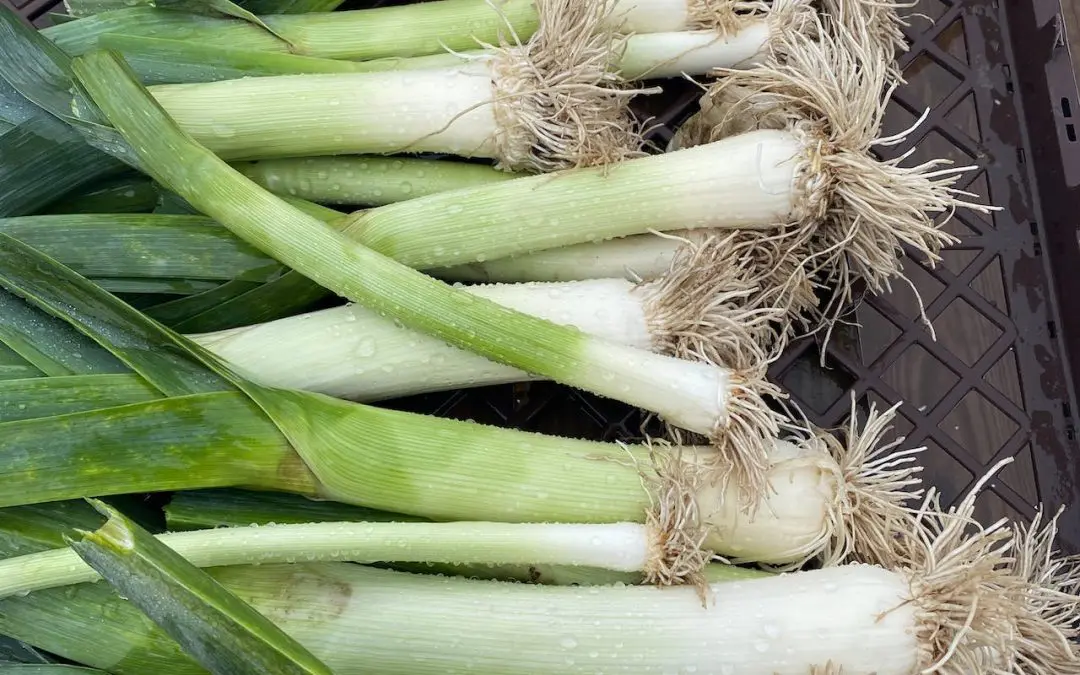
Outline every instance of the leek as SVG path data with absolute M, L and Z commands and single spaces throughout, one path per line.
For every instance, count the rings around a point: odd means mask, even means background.
M 409 522 L 423 519 L 371 510 L 336 502 L 315 501 L 291 494 L 221 489 L 217 490 L 184 491 L 176 493 L 165 507 L 166 522 L 169 530 L 188 530 L 228 526 L 321 523 L 344 521 Z M 613 583 L 642 583 L 645 576 L 639 573 L 622 573 L 604 569 L 555 565 L 523 564 L 519 565 L 406 563 L 396 562 L 384 566 L 394 569 L 486 579 L 497 579 L 549 585 L 601 585 Z M 711 562 L 702 569 L 702 576 L 710 583 L 755 578 L 768 574 L 761 570 Z M 305 557 L 302 550 L 298 560 Z
M 307 437 L 294 449 L 272 423 L 238 393 L 224 392 L 154 400 L 118 407 L 0 424 L 6 450 L 0 457 L 0 507 L 90 495 L 234 486 L 295 493 L 441 521 L 542 522 L 594 524 L 660 522 L 673 544 L 698 540 L 697 528 L 704 528 L 704 547 L 733 560 L 785 565 L 815 558 L 831 564 L 845 559 L 880 560 L 892 555 L 889 528 L 902 521 L 916 484 L 912 451 L 895 451 L 897 442 L 883 443 L 893 411 L 871 415 L 860 430 L 853 421 L 843 444 L 828 434 L 772 441 L 763 500 L 753 514 L 743 508 L 747 493 L 736 484 L 702 477 L 730 467 L 717 449 L 631 446 L 582 441 L 368 407 L 309 395 L 294 400 L 306 408 Z
M 707 557 L 702 551 L 667 551 L 660 533 L 645 525 L 629 523 L 598 525 L 560 524 L 329 522 L 284 525 L 256 525 L 162 534 L 156 539 L 195 566 L 204 567 L 324 561 L 363 562 L 408 562 L 495 565 L 565 565 L 644 574 L 645 583 L 664 583 L 674 577 L 704 582 Z M 70 548 L 62 548 L 0 560 L 0 599 L 54 587 L 96 581 L 101 577 Z M 764 578 L 769 573 L 716 565 L 711 576 L 725 580 Z M 673 569 L 672 564 L 689 566 L 689 570 Z
M 442 193 L 357 213 L 345 232 L 365 245 L 415 268 L 429 269 L 484 262 L 540 250 L 649 232 L 694 229 L 752 229 L 776 231 L 777 224 L 789 223 L 789 264 L 827 272 L 832 264 L 869 280 L 873 288 L 902 273 L 897 253 L 902 243 L 932 256 L 953 238 L 932 221 L 935 215 L 965 207 L 986 212 L 991 208 L 965 201 L 953 185 L 965 168 L 943 169 L 938 162 L 910 168 L 872 158 L 871 146 L 898 139 L 873 139 L 879 126 L 888 68 L 884 59 L 852 57 L 856 36 L 830 34 L 823 29 L 820 41 L 793 37 L 787 64 L 729 72 L 723 81 L 749 85 L 759 78 L 763 95 L 750 97 L 741 106 L 768 99 L 770 88 L 788 80 L 799 96 L 781 128 L 755 129 L 675 152 L 625 161 L 614 167 L 582 169 Z M 851 289 L 850 278 L 837 285 L 843 293 Z
M 570 5 L 556 0 L 508 0 L 495 7 L 483 0 L 439 0 L 421 4 L 361 10 L 258 17 L 272 30 L 273 34 L 243 20 L 221 19 L 143 8 L 122 9 L 106 12 L 72 24 L 47 28 L 43 32 L 71 55 L 80 55 L 101 46 L 100 37 L 111 33 L 160 38 L 253 50 L 262 50 L 325 58 L 368 60 L 392 57 L 408 57 L 474 50 L 477 45 L 529 40 L 546 20 L 553 20 Z M 761 24 L 768 7 L 758 3 L 742 3 L 754 12 L 737 12 L 733 3 L 703 3 L 684 0 L 621 0 L 611 3 L 593 3 L 595 12 L 603 4 L 613 5 L 603 27 L 633 33 L 651 33 L 717 29 L 734 34 L 747 25 Z
M 246 76 L 410 70 L 444 68 L 491 56 L 498 52 L 475 50 L 406 58 L 396 57 L 356 62 L 238 48 L 198 42 L 123 34 L 105 34 L 98 41 L 101 47 L 121 51 L 145 84 L 172 84 L 228 80 Z M 661 32 L 630 35 L 612 47 L 608 59 L 624 80 L 704 75 L 718 67 L 748 67 L 774 56 L 777 35 L 786 30 L 806 30 L 810 24 L 807 18 L 814 10 L 806 0 L 783 0 L 773 4 L 768 11 L 739 15 L 738 19 L 719 29 Z
M 539 377 L 451 346 L 441 340 L 411 331 L 361 306 L 350 304 L 266 323 L 187 337 L 266 386 L 313 391 L 351 400 L 373 401 L 426 392 L 525 381 Z M 563 283 L 472 286 L 461 290 L 525 313 L 579 329 L 585 333 L 621 345 L 675 355 L 697 355 L 747 372 L 764 366 L 768 360 L 759 343 L 776 312 L 741 308 L 742 299 L 757 290 L 753 282 L 739 278 L 740 268 L 734 264 L 726 269 L 723 281 L 698 286 L 681 280 L 636 286 L 628 281 L 613 279 Z
M 610 37 L 597 33 L 605 8 L 594 4 L 560 0 L 562 5 L 526 46 L 500 48 L 494 56 L 439 70 L 424 70 L 262 77 L 197 84 L 160 85 L 152 89 L 157 100 L 193 139 L 226 159 L 240 159 L 358 153 L 444 152 L 463 156 L 493 158 L 502 169 L 540 171 L 602 163 L 642 154 L 639 126 L 628 109 L 628 99 L 640 91 L 627 88 L 610 66 Z M 579 44 L 567 51 L 565 43 Z
M 159 181 L 244 239 L 321 286 L 377 311 L 389 313 L 405 325 L 487 358 L 655 412 L 673 425 L 714 438 L 738 468 L 736 476 L 759 489 L 750 491 L 751 500 L 763 486 L 766 454 L 779 430 L 781 416 L 767 409 L 760 392 L 770 387 L 759 373 L 741 374 L 720 366 L 659 355 L 593 338 L 571 329 L 513 311 L 438 282 L 345 238 L 319 221 L 259 188 L 181 132 L 113 55 L 98 53 L 74 60 L 73 67 L 85 87 Z
M 197 567 L 313 561 L 474 563 L 479 564 L 555 564 L 644 573 L 648 583 L 669 583 L 673 579 L 698 579 L 709 556 L 695 549 L 677 550 L 666 545 L 663 532 L 644 524 L 620 523 L 597 525 L 573 524 L 515 524 L 472 522 L 436 523 L 360 523 L 334 522 L 203 530 L 157 535 L 159 541 Z M 37 554 L 0 561 L 0 598 L 52 587 L 98 580 L 93 568 L 81 563 L 79 554 L 67 547 Z
M 1070 643 L 1080 599 L 1076 594 L 1077 570 L 1053 554 L 1052 526 L 1028 532 L 1019 539 L 1000 524 L 982 529 L 971 522 L 969 501 L 958 513 L 926 513 L 921 528 L 896 534 L 908 542 L 906 560 L 894 568 L 852 565 L 709 586 L 703 599 L 695 589 L 618 586 L 584 588 L 544 587 L 416 575 L 331 562 L 212 570 L 217 580 L 273 621 L 337 673 L 441 673 L 483 668 L 485 672 L 570 674 L 603 671 L 733 673 L 744 675 L 804 675 L 811 673 L 902 675 L 921 672 L 960 673 L 989 672 L 1057 675 L 1074 671 L 1080 660 Z M 105 616 L 88 625 L 85 618 L 58 614 L 51 590 L 0 604 L 0 630 L 34 635 L 41 646 L 115 672 L 171 672 L 190 672 L 182 657 L 166 649 L 154 650 L 158 633 L 109 599 Z M 93 585 L 66 590 L 76 601 L 95 597 Z M 26 618 L 20 625 L 3 617 L 14 609 Z M 108 649 L 91 649 L 94 634 L 100 633 Z M 69 626 L 66 641 L 51 626 Z M 1014 562 L 1011 549 L 1024 552 Z

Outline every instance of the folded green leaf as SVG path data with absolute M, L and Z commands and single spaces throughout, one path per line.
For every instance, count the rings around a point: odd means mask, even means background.
M 290 271 L 275 280 L 265 283 L 175 324 L 173 329 L 189 334 L 208 332 L 261 323 L 291 316 L 310 310 L 321 301 L 334 297 L 333 293 L 295 271 Z
M 101 336 L 110 341 L 107 349 L 168 396 L 229 389 L 228 383 L 205 368 L 195 364 L 184 354 L 187 348 L 181 343 L 182 339 L 147 317 L 125 305 L 102 289 L 15 239 L 0 232 L 0 266 L 3 270 L 3 284 L 8 290 L 56 315 L 61 316 L 83 333 L 99 341 Z
M 260 15 L 281 14 L 305 14 L 319 12 L 330 12 L 341 6 L 344 0 L 245 0 L 239 4 L 253 12 Z
M 66 122 L 85 139 L 86 143 L 106 152 L 132 167 L 140 168 L 136 154 L 119 133 L 110 127 L 99 123 L 104 119 L 97 107 L 83 94 L 80 86 L 71 75 L 71 58 L 54 44 L 26 24 L 11 10 L 0 5 L 0 75 L 21 95 L 50 114 Z M 79 114 L 75 114 L 74 107 L 79 108 Z
M 95 507 L 110 520 L 96 532 L 85 532 L 81 540 L 72 542 L 71 547 L 109 583 L 154 621 L 197 661 L 214 673 L 263 675 L 267 673 L 332 675 L 330 669 L 263 615 L 117 511 L 97 501 Z
M 42 504 L 18 506 L 3 509 L 0 513 L 0 559 L 40 552 L 66 546 L 65 535 L 77 529 L 95 528 L 100 525 L 101 519 L 99 514 L 83 500 L 69 500 Z
M 212 289 L 148 307 L 145 312 L 148 316 L 175 330 L 183 323 L 212 310 L 259 287 L 257 283 L 242 281 L 228 281 Z
M 288 41 L 278 35 L 260 19 L 251 12 L 228 0 L 155 0 L 154 5 L 160 8 L 198 13 L 213 16 L 217 14 L 238 18 L 257 26 L 278 37 L 287 43 Z
M 87 144 L 83 137 L 69 126 L 29 102 L 0 77 L 0 119 L 4 120 L 5 128 L 0 136 L 0 203 L 0 217 L 21 215 L 36 212 L 70 191 L 84 186 L 101 177 L 119 172 L 125 167 L 121 162 Z
M 26 361 L 45 374 L 50 376 L 76 374 L 121 373 L 129 370 L 109 352 L 79 333 L 66 322 L 49 315 L 7 291 L 0 289 L 0 341 Z
M 216 18 L 178 11 L 168 11 L 150 7 L 129 7 L 104 12 L 73 22 L 43 29 L 40 33 L 72 57 L 100 48 L 100 37 L 110 33 L 143 35 L 166 39 L 193 40 L 199 42 L 209 41 L 239 49 L 262 49 L 281 52 L 288 51 L 287 44 L 261 28 L 240 20 Z
M 102 35 L 99 41 L 102 47 L 115 50 L 123 54 L 125 58 L 144 84 L 167 84 L 205 82 L 236 79 L 243 77 L 322 73 L 363 72 L 368 69 L 362 63 L 310 57 L 299 55 L 204 44 L 196 42 L 119 34 Z
M 331 11 L 341 5 L 341 0 L 245 0 L 236 3 L 241 7 L 257 14 L 302 13 L 322 11 Z M 159 5 L 155 0 L 66 0 L 65 6 L 73 17 L 87 17 L 105 12 L 139 6 L 151 8 Z

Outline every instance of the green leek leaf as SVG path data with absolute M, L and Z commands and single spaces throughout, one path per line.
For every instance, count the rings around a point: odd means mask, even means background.
M 47 375 L 59 375 L 127 372 L 127 368 L 109 352 L 79 333 L 66 322 L 48 315 L 7 291 L 0 290 L 0 341 L 26 361 Z
M 0 232 L 0 266 L 5 288 L 57 316 L 63 317 L 81 332 L 98 341 L 117 357 L 165 394 L 170 396 L 229 389 L 228 383 L 207 369 L 192 362 L 186 355 L 186 341 L 118 300 L 99 287 L 19 241 Z
M 253 247 L 240 240 L 225 228 L 205 217 L 140 214 L 66 214 L 0 219 L 0 230 L 64 264 L 84 276 L 95 278 L 152 278 L 222 281 L 235 280 L 265 282 L 282 274 L 282 266 Z
M 95 532 L 84 532 L 81 540 L 71 542 L 72 548 L 109 583 L 171 636 L 187 653 L 214 673 L 262 675 L 266 673 L 332 675 L 330 669 L 262 614 L 116 510 L 100 502 L 93 502 L 96 508 L 110 520 Z
M 38 377 L 0 381 L 0 423 L 51 417 L 86 411 L 117 407 L 154 400 L 161 397 L 159 392 L 137 375 L 130 373 L 118 374 L 84 375 Z

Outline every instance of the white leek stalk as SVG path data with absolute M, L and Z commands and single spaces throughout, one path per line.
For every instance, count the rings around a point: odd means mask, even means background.
M 1028 548 L 1003 527 L 977 528 L 967 510 L 957 514 L 930 514 L 920 529 L 895 534 L 910 543 L 910 554 L 893 569 L 856 564 L 707 587 L 659 588 L 646 586 L 546 587 L 434 577 L 329 563 L 259 569 L 258 575 L 238 567 L 222 570 L 215 577 L 340 673 L 431 674 L 466 671 L 482 665 L 484 672 L 568 675 L 601 672 L 667 673 L 686 672 L 716 675 L 910 675 L 917 673 L 968 674 L 985 672 L 1054 675 L 1076 672 L 1080 659 L 1071 643 L 1080 600 L 1076 592 L 1076 571 L 1044 547 L 1048 557 L 1026 570 L 1011 562 L 1010 547 Z
M 626 572 L 643 572 L 648 581 L 656 583 L 668 561 L 664 560 L 665 551 L 657 533 L 647 525 L 631 523 L 596 525 L 570 524 L 517 524 L 474 522 L 435 523 L 367 522 L 329 522 L 208 529 L 157 535 L 160 541 L 198 567 L 314 561 L 451 563 L 456 564 L 544 564 L 580 566 Z M 95 581 L 100 578 L 71 548 L 62 548 L 0 561 L 0 598 L 46 588 Z M 707 559 L 699 554 L 697 575 Z
M 441 340 L 408 329 L 361 306 L 352 304 L 259 324 L 189 337 L 262 383 L 283 388 L 302 389 L 353 400 L 372 401 L 433 391 L 525 381 L 539 377 L 451 346 Z M 767 364 L 752 332 L 771 318 L 769 313 L 742 310 L 738 302 L 751 288 L 738 278 L 739 269 L 732 267 L 716 285 L 652 284 L 637 286 L 628 281 L 613 279 L 563 283 L 495 285 L 463 287 L 463 291 L 519 311 L 580 330 L 613 343 L 664 353 L 692 352 L 733 369 L 731 381 L 745 380 Z M 739 393 L 733 389 L 726 391 L 721 406 Z

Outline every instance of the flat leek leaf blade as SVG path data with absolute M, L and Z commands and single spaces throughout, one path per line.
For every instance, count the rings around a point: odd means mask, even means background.
M 299 491 L 307 494 L 316 489 L 311 475 L 274 424 L 247 398 L 235 391 L 160 399 L 117 407 L 0 424 L 3 451 L 0 455 L 0 508 L 97 495 L 113 495 L 246 485 L 254 488 Z
M 149 213 L 156 207 L 158 200 L 158 192 L 152 181 L 146 177 L 134 175 L 96 181 L 82 189 L 71 193 L 42 211 L 43 214 L 84 214 Z
M 105 671 L 85 667 L 55 664 L 18 664 L 4 665 L 0 664 L 0 675 L 107 675 Z
M 317 522 L 418 522 L 427 520 L 420 517 L 386 512 L 333 501 L 316 501 L 294 494 L 225 488 L 176 492 L 164 509 L 167 526 L 170 531 L 225 527 L 241 527 L 253 524 L 297 524 Z
M 0 219 L 0 230 L 83 275 L 92 278 L 155 278 L 218 281 L 240 280 L 264 282 L 280 276 L 282 266 L 210 219 L 190 216 L 163 216 L 148 214 L 69 214 Z
M 154 400 L 161 396 L 158 391 L 135 374 L 105 374 L 44 377 L 0 381 L 0 423 L 52 417 L 86 411 L 117 407 Z
M 182 339 L 79 275 L 30 247 L 0 232 L 0 284 L 9 291 L 62 318 L 84 334 L 92 338 L 164 393 L 169 396 L 230 389 L 225 380 L 188 358 Z
M 120 134 L 110 127 L 99 123 L 104 117 L 81 91 L 70 70 L 71 58 L 54 44 L 30 27 L 24 24 L 13 11 L 0 5 L 0 76 L 25 98 L 50 114 L 72 125 L 89 144 L 112 155 L 129 165 L 138 168 L 140 164 L 134 152 Z M 77 116 L 72 113 L 73 104 L 77 104 L 83 112 Z
M 210 290 L 155 305 L 147 308 L 144 312 L 149 316 L 167 326 L 176 330 L 178 325 L 215 308 L 222 304 L 239 297 L 258 287 L 259 284 L 243 281 L 229 281 Z
M 0 341 L 0 382 L 44 377 L 44 373 Z
M 60 375 L 128 372 L 128 368 L 113 355 L 63 321 L 47 314 L 7 291 L 0 289 L 0 342 L 43 373 L 51 376 Z
M 72 542 L 71 547 L 108 582 L 174 639 L 186 652 L 212 672 L 231 675 L 278 673 L 285 675 L 332 675 L 330 669 L 268 619 L 209 576 L 115 510 L 101 503 L 94 504 L 110 520 L 97 531 L 84 533 L 81 540 Z
M 205 292 L 216 288 L 221 282 L 212 280 L 160 278 L 101 277 L 94 280 L 101 289 L 117 295 L 123 294 L 131 296 L 138 295 L 186 296 Z

